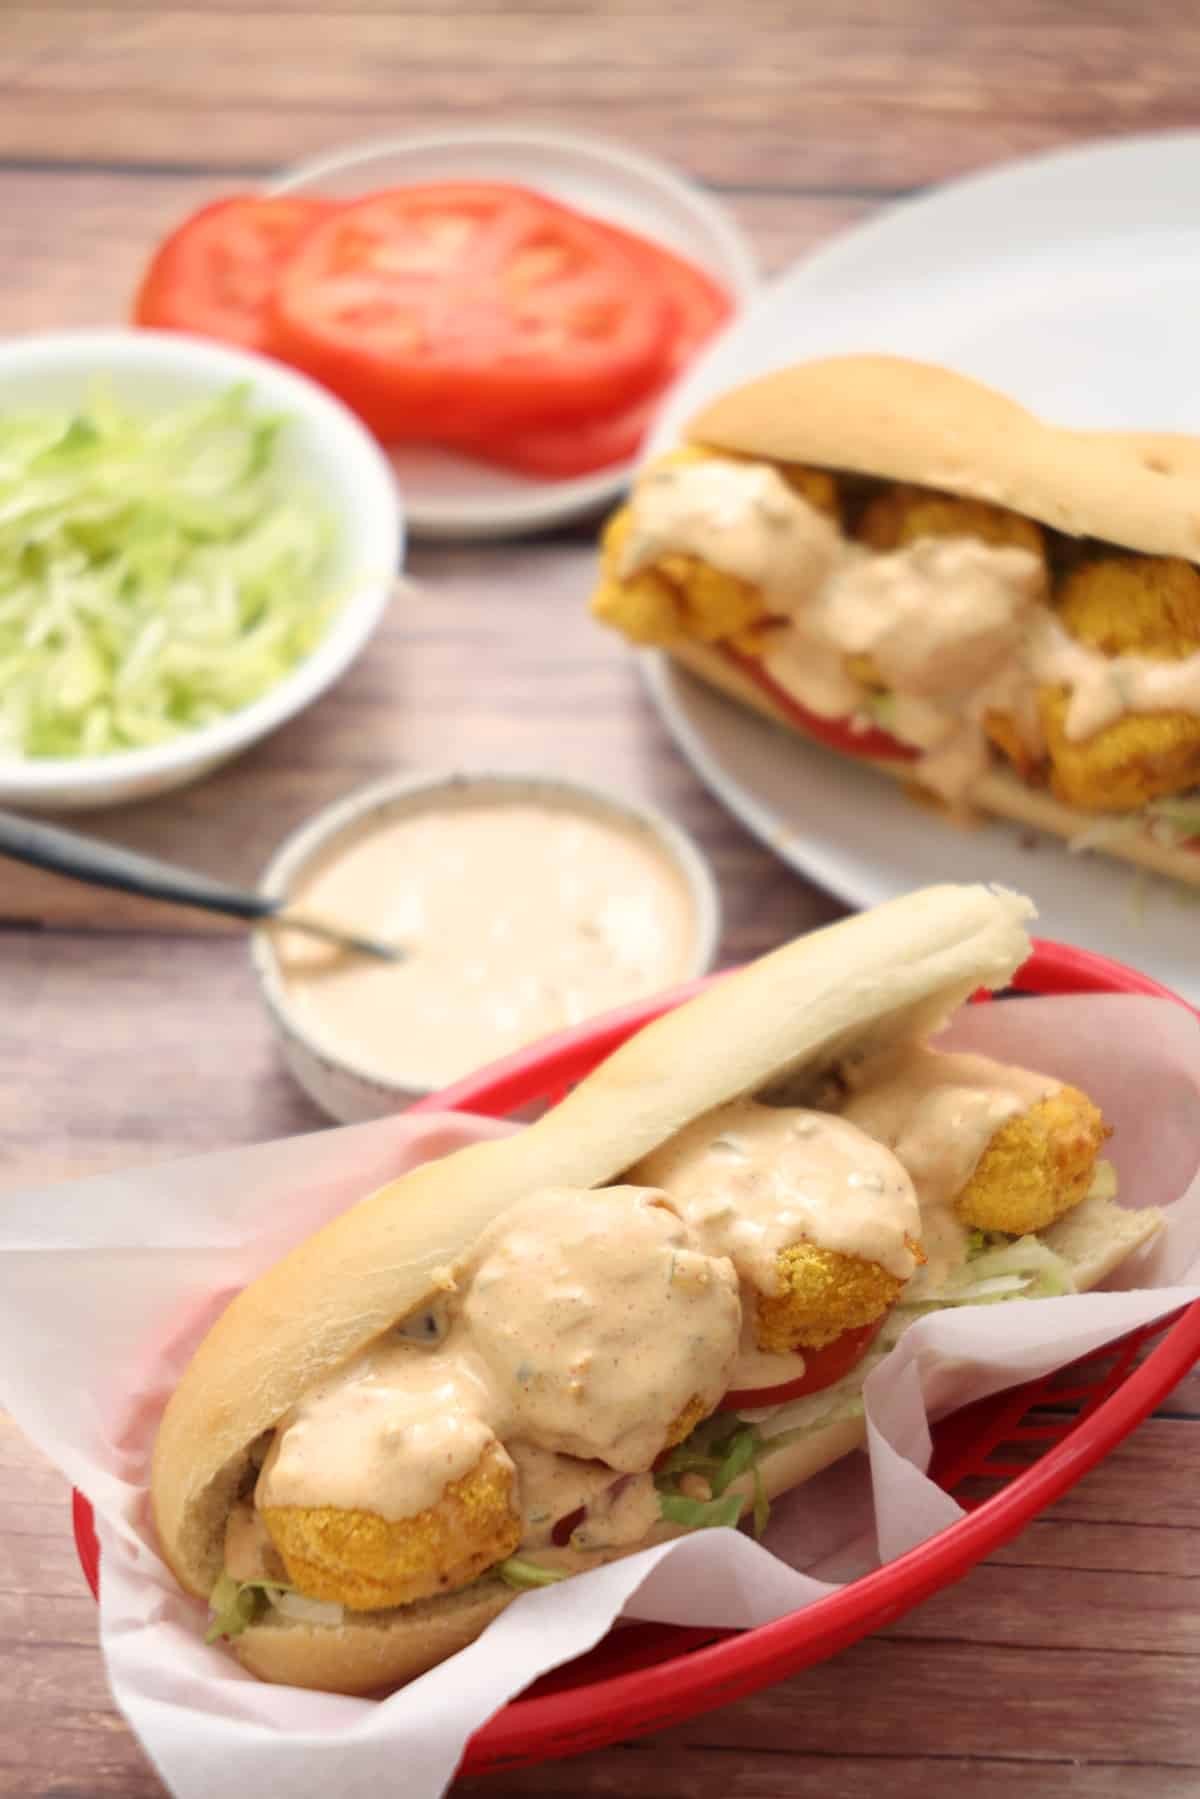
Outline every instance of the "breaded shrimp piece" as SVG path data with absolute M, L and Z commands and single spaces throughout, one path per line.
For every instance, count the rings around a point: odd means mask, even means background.
M 300 1593 L 357 1610 L 384 1609 L 461 1588 L 515 1551 L 521 1538 L 521 1523 L 515 1500 L 515 1474 L 512 1462 L 498 1442 L 492 1442 L 466 1475 L 448 1485 L 435 1505 L 411 1517 L 392 1521 L 372 1512 L 331 1507 L 267 1506 L 260 1514 L 292 1583 Z
M 796 1107 L 769 1106 L 746 1097 L 694 1120 L 637 1164 L 632 1177 L 660 1185 L 710 1252 L 728 1255 L 741 1281 L 758 1348 L 772 1353 L 819 1347 L 880 1317 L 890 1308 L 921 1257 L 916 1241 L 920 1228 L 919 1206 L 909 1176 L 890 1150 L 845 1119 Z M 857 1253 L 865 1232 L 878 1261 Z
M 1020 547 L 1034 553 L 1045 566 L 1046 554 L 1044 535 L 1040 526 L 1023 515 L 982 501 L 959 498 L 909 484 L 895 484 L 871 501 L 859 521 L 856 534 L 859 540 L 880 552 L 898 549 L 926 537 L 973 537 L 992 545 Z
M 621 574 L 621 557 L 632 527 L 634 500 L 611 516 L 602 534 L 600 579 L 592 601 L 593 615 L 637 643 L 666 645 L 683 640 L 707 642 L 730 641 L 742 648 L 753 649 L 757 630 L 769 616 L 760 589 L 734 575 L 709 566 L 693 555 L 671 553 L 633 574 Z M 836 519 L 839 515 L 839 495 L 832 475 L 797 464 L 778 464 L 776 470 L 790 489 L 818 510 Z M 652 471 L 712 461 L 747 461 L 752 459 L 695 446 L 685 446 L 655 460 Z
M 1071 741 L 1064 731 L 1069 699 L 1064 688 L 1044 687 L 1038 693 L 1038 706 L 1049 753 L 1052 789 L 1062 800 L 1092 812 L 1134 811 L 1151 799 L 1184 791 L 1200 781 L 1200 719 L 1184 711 L 1127 714 L 1084 740 Z M 1071 636 L 1110 657 L 1129 655 L 1174 661 L 1200 652 L 1200 572 L 1180 559 L 1143 556 L 1110 556 L 1083 563 L 1064 581 L 1056 602 L 1060 620 Z
M 954 1199 L 954 1210 L 962 1222 L 976 1229 L 1020 1235 L 1040 1230 L 1068 1212 L 1084 1198 L 1092 1181 L 1099 1150 L 1110 1132 L 1099 1109 L 1077 1088 L 1064 1085 L 1023 1113 L 1006 1121 L 991 1137 L 970 1178 Z
M 841 500 L 835 477 L 830 472 L 797 463 L 780 463 L 774 465 L 788 486 L 817 510 L 837 520 L 841 517 Z
M 758 1348 L 773 1353 L 820 1348 L 850 1330 L 873 1323 L 891 1308 L 905 1283 L 875 1263 L 808 1243 L 799 1243 L 781 1252 L 776 1263 L 779 1292 L 756 1296 L 755 1335 Z
M 760 590 L 735 576 L 708 566 L 691 555 L 671 554 L 650 567 L 625 576 L 619 572 L 621 555 L 634 521 L 628 504 L 612 516 L 602 533 L 600 579 L 591 603 L 593 615 L 637 643 L 665 645 L 684 640 L 709 642 L 737 638 L 765 620 L 766 611 Z
M 1072 636 L 1109 656 L 1128 654 L 1175 660 L 1200 651 L 1200 571 L 1181 559 L 1131 555 L 1113 556 L 1087 561 L 1072 571 L 1056 594 L 1056 607 L 1061 623 Z
M 1200 782 L 1200 718 L 1181 712 L 1129 714 L 1083 740 L 1071 741 L 1065 729 L 1069 700 L 1065 689 L 1055 687 L 1039 690 L 1038 707 L 1050 759 L 1050 786 L 1058 798 L 1087 812 L 1110 813 L 1135 811 L 1152 799 L 1185 791 Z

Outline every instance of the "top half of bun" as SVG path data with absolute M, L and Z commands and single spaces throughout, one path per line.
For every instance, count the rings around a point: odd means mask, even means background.
M 440 1275 L 469 1250 L 487 1224 L 516 1200 L 540 1188 L 606 1185 L 693 1118 L 725 1102 L 832 1066 L 848 1051 L 933 1031 L 975 988 L 1003 986 L 1028 954 L 1028 900 L 981 884 L 924 889 L 804 937 L 725 978 L 635 1035 L 531 1128 L 424 1165 L 366 1198 L 301 1244 L 233 1300 L 199 1346 L 164 1414 L 155 1450 L 152 1487 L 156 1521 L 164 1550 L 184 1585 L 206 1594 L 220 1568 L 220 1529 L 255 1440 L 277 1423 L 305 1389 L 436 1295 Z
M 916 484 L 1008 507 L 1072 536 L 1092 536 L 1136 551 L 1200 561 L 1200 439 L 1163 433 L 1067 430 L 1044 422 L 1008 398 L 951 370 L 887 355 L 849 355 L 808 362 L 772 372 L 719 397 L 688 423 L 688 439 L 720 449 Z

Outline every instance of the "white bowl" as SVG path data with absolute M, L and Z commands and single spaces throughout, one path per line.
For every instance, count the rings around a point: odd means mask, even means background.
M 311 192 L 345 199 L 398 185 L 445 180 L 510 182 L 529 187 L 662 243 L 696 263 L 731 293 L 736 316 L 759 288 L 753 251 L 728 212 L 701 188 L 665 164 L 599 136 L 538 126 L 466 127 L 394 137 L 334 151 L 292 167 L 269 185 L 270 192 Z M 471 539 L 511 536 L 559 524 L 609 505 L 627 484 L 633 464 L 620 465 L 577 478 L 544 482 L 441 451 L 406 447 L 391 452 L 405 492 L 411 534 L 432 539 Z
M 163 744 L 95 757 L 0 759 L 0 802 L 47 810 L 95 808 L 145 798 L 194 781 L 264 736 L 309 704 L 345 671 L 383 615 L 404 551 L 403 517 L 394 471 L 370 435 L 339 401 L 305 377 L 250 352 L 179 334 L 146 330 L 111 329 L 18 338 L 0 344 L 0 410 L 70 407 L 84 402 L 90 382 L 102 376 L 121 405 L 147 415 L 249 382 L 255 404 L 290 421 L 279 442 L 280 466 L 320 492 L 338 527 L 328 578 L 335 588 L 345 586 L 347 597 L 312 653 L 260 699 L 242 709 Z
M 316 815 L 283 843 L 263 875 L 259 891 L 276 898 L 285 896 L 338 837 L 355 834 L 365 818 L 376 814 L 380 819 L 475 800 L 482 791 L 502 800 L 542 802 L 612 819 L 652 839 L 683 880 L 690 899 L 694 923 L 694 952 L 678 978 L 686 982 L 711 968 L 720 938 L 720 893 L 708 863 L 691 839 L 661 812 L 590 784 L 538 772 L 454 771 L 393 776 L 356 791 Z M 432 1086 L 388 1078 L 320 1040 L 290 1001 L 269 933 L 258 930 L 251 939 L 252 963 L 289 1072 L 322 1110 L 341 1122 L 352 1123 L 392 1114 L 433 1090 Z

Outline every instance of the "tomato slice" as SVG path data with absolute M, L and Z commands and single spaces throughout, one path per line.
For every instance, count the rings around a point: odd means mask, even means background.
M 660 378 L 671 347 L 671 308 L 638 259 L 599 225 L 522 188 L 483 183 L 425 185 L 377 194 L 344 207 L 306 235 L 281 272 L 270 309 L 273 350 L 340 394 L 387 441 L 443 441 L 460 432 L 477 439 L 501 423 L 507 428 L 594 416 L 640 400 Z
M 143 275 L 133 306 L 134 322 L 143 326 L 178 330 L 214 337 L 258 350 L 266 348 L 265 309 L 280 267 L 306 232 L 337 209 L 333 200 L 296 196 L 266 197 L 246 194 L 223 198 L 193 213 L 160 244 Z
M 703 344 L 733 312 L 732 297 L 697 266 L 659 245 L 606 223 L 601 228 L 644 264 L 648 278 L 657 282 L 672 313 L 672 343 L 662 375 L 648 395 L 631 406 L 571 424 L 552 422 L 526 429 L 493 432 L 484 442 L 462 439 L 454 446 L 484 461 L 536 477 L 552 479 L 570 478 L 633 460 L 639 449 L 663 394 Z
M 633 460 L 652 420 L 665 383 L 646 400 L 614 414 L 570 425 L 550 423 L 515 432 L 496 434 L 493 441 L 449 445 L 476 459 L 521 474 L 545 480 L 571 479 Z
M 914 761 L 921 752 L 876 727 L 855 731 L 847 721 L 826 719 L 804 707 L 776 682 L 756 659 L 745 655 L 725 643 L 717 646 L 722 655 L 736 666 L 742 674 L 759 686 L 782 711 L 809 737 L 850 756 L 901 761 Z
M 847 1331 L 822 1348 L 802 1351 L 805 1364 L 804 1373 L 795 1380 L 767 1388 L 729 1391 L 722 1402 L 722 1407 L 737 1406 L 751 1407 L 772 1405 L 818 1392 L 838 1381 L 852 1370 L 878 1335 L 887 1313 L 868 1325 Z

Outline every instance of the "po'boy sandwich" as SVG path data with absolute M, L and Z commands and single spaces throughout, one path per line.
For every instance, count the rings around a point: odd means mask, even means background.
M 1090 1288 L 1159 1228 L 1159 1214 L 1124 1210 L 1105 1189 L 1104 1118 L 1084 1093 L 1038 1073 L 929 1049 L 926 1040 L 978 987 L 1001 988 L 1026 957 L 1028 902 L 998 889 L 947 886 L 928 889 L 803 938 L 726 978 L 635 1035 L 532 1127 L 419 1168 L 350 1208 L 241 1293 L 203 1339 L 165 1411 L 155 1447 L 151 1492 L 161 1548 L 184 1588 L 211 1604 L 212 1629 L 261 1678 L 352 1694 L 393 1687 L 464 1647 L 526 1586 L 546 1584 L 690 1529 L 748 1521 L 761 1530 L 770 1500 L 863 1442 L 862 1380 L 911 1321 L 933 1306 L 1030 1300 Z
M 692 672 L 776 722 L 893 777 L 961 823 L 988 813 L 1044 829 L 1196 885 L 1200 877 L 1200 438 L 1054 429 L 991 390 L 944 369 L 867 354 L 813 362 L 770 374 L 719 398 L 690 423 L 685 444 L 648 465 L 605 531 L 594 613 L 636 643 L 662 646 Z

